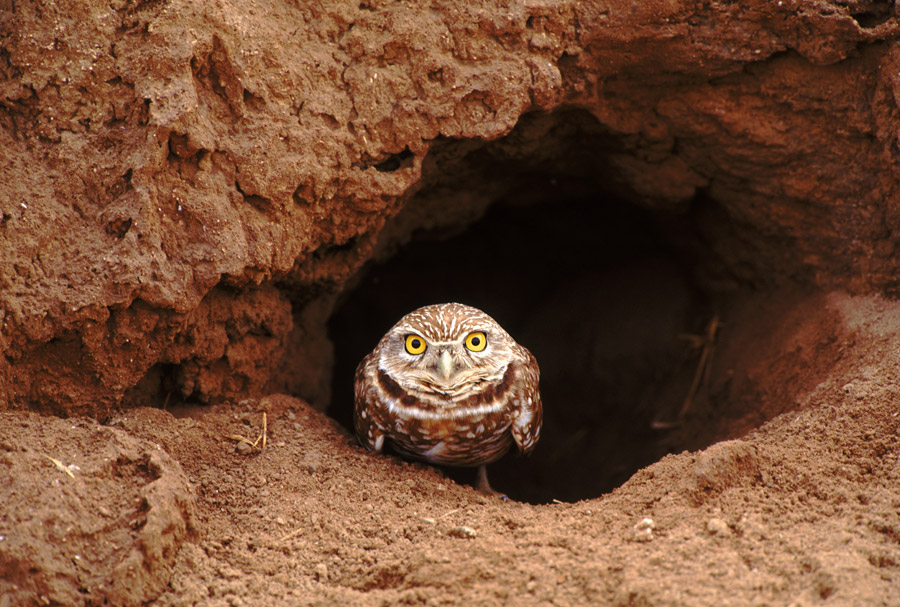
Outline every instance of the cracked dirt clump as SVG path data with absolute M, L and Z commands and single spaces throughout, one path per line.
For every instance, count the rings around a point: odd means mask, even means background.
M 0 444 L 0 497 L 4 518 L 0 548 L 0 595 L 13 604 L 84 605 L 102 604 L 141 605 L 159 595 L 170 581 L 173 562 L 185 540 L 196 539 L 194 509 L 195 495 L 180 465 L 157 444 L 136 437 L 119 429 L 84 419 L 61 420 L 30 414 L 2 413 L 3 438 Z

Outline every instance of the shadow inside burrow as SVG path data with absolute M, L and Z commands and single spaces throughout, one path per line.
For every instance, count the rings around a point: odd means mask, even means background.
M 353 373 L 357 364 L 400 317 L 419 306 L 455 300 L 481 309 L 496 319 L 516 340 L 530 349 L 539 361 L 544 414 L 542 438 L 532 455 L 511 454 L 488 467 L 492 486 L 516 500 L 538 503 L 579 500 L 599 496 L 622 484 L 637 470 L 681 447 L 658 422 L 676 418 L 690 387 L 699 354 L 683 336 L 701 333 L 712 315 L 708 296 L 693 284 L 687 253 L 670 244 L 674 240 L 659 231 L 682 230 L 680 219 L 651 212 L 623 202 L 598 196 L 523 206 L 494 205 L 481 220 L 461 234 L 446 239 L 420 238 L 402 249 L 386 263 L 369 267 L 357 287 L 348 293 L 330 320 L 329 333 L 337 347 L 329 414 L 352 432 Z M 457 482 L 472 483 L 475 471 L 448 468 L 444 471 Z
M 422 305 L 455 301 L 482 308 L 534 354 L 540 364 L 544 419 L 542 437 L 533 454 L 522 458 L 512 454 L 489 466 L 491 485 L 516 500 L 538 503 L 596 498 L 621 485 L 637 471 L 671 453 L 703 448 L 721 440 L 739 436 L 795 404 L 790 392 L 816 375 L 812 366 L 801 379 L 792 372 L 759 375 L 751 371 L 771 364 L 769 346 L 756 344 L 744 352 L 728 346 L 713 358 L 717 322 L 740 341 L 757 335 L 778 337 L 777 317 L 790 311 L 794 302 L 767 295 L 786 281 L 806 293 L 810 280 L 788 236 L 746 225 L 701 187 L 687 200 L 690 184 L 664 184 L 667 173 L 652 173 L 643 185 L 668 193 L 656 200 L 637 193 L 620 173 L 616 159 L 633 158 L 649 167 L 661 161 L 660 150 L 638 138 L 610 132 L 590 113 L 574 107 L 525 115 L 507 136 L 489 143 L 468 140 L 435 142 L 422 164 L 422 186 L 387 225 L 382 240 L 403 244 L 396 252 L 381 250 L 382 263 L 370 262 L 340 298 L 327 327 L 336 351 L 329 414 L 352 432 L 353 376 L 357 364 L 400 317 Z M 474 471 L 445 469 L 449 477 L 469 484 Z M 837 355 L 830 351 L 818 363 L 826 364 Z

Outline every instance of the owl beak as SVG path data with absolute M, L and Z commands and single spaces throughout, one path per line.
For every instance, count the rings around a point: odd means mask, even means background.
M 446 381 L 450 379 L 454 371 L 453 366 L 453 359 L 451 353 L 446 350 L 441 352 L 438 362 L 438 370 L 440 377 Z

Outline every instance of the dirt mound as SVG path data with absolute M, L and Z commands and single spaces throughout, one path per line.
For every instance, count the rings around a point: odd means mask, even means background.
M 791 409 L 746 435 L 694 452 L 671 454 L 639 471 L 617 490 L 594 499 L 538 505 L 488 498 L 432 468 L 365 452 L 343 428 L 297 399 L 278 395 L 236 404 L 168 412 L 144 407 L 119 414 L 106 427 L 87 420 L 61 420 L 6 414 L 0 420 L 4 440 L 4 524 L 0 546 L 5 580 L 19 580 L 18 587 L 5 586 L 9 604 L 93 604 L 105 597 L 119 604 L 137 604 L 160 593 L 155 605 L 426 604 L 682 605 L 771 604 L 893 605 L 900 601 L 900 419 L 898 408 L 900 306 L 877 299 L 830 295 L 800 329 L 818 326 L 824 316 L 838 321 L 829 341 L 842 357 L 823 382 L 794 394 Z M 187 477 L 196 492 L 197 538 L 176 549 L 190 525 Z M 266 415 L 266 447 L 241 444 L 235 435 L 254 442 L 263 434 L 263 411 Z M 74 480 L 45 457 L 50 451 L 73 471 Z M 784 345 L 807 346 L 788 335 Z M 512 462 L 528 470 L 528 459 Z M 784 375 L 768 378 L 778 386 Z M 499 486 L 510 480 L 494 475 Z
M 195 536 L 194 493 L 181 467 L 155 442 L 140 439 L 119 429 L 84 419 L 60 420 L 29 414 L 0 413 L 0 499 L 3 515 L 0 537 L 0 596 L 6 605 L 94 605 L 98 604 L 141 605 L 159 595 L 170 581 L 173 563 L 184 541 Z

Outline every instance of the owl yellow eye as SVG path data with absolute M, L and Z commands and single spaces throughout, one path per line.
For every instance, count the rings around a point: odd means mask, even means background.
M 466 337 L 465 344 L 466 348 L 474 352 L 479 352 L 484 350 L 486 346 L 486 337 L 484 332 L 477 331 L 472 333 L 471 333 Z
M 415 334 L 406 335 L 405 344 L 407 352 L 414 355 L 422 354 L 426 349 L 426 343 L 423 338 Z

